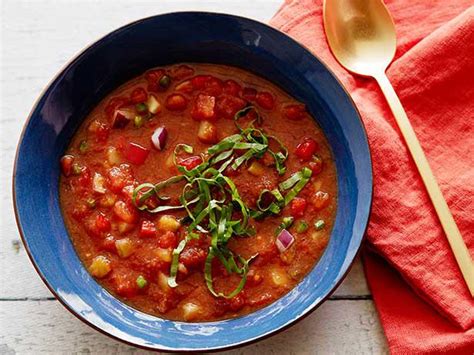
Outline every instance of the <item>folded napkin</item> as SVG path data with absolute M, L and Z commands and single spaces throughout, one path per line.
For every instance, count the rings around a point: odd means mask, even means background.
M 384 97 L 374 80 L 351 75 L 336 62 L 327 45 L 322 20 L 322 0 L 291 0 L 286 2 L 271 21 L 271 25 L 285 32 L 308 47 L 330 67 L 352 95 L 367 129 L 373 160 L 374 182 L 374 201 L 368 230 L 364 261 L 367 277 L 392 353 L 474 353 L 474 302 L 463 280 L 433 207 Z M 396 24 L 398 43 L 396 56 L 387 73 L 405 108 L 470 252 L 474 257 L 474 8 L 471 0 L 431 1 L 393 0 L 386 2 Z

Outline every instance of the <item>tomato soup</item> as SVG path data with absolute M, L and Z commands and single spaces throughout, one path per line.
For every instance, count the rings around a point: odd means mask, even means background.
M 232 318 L 252 312 L 277 300 L 297 285 L 314 266 L 326 247 L 335 218 L 337 199 L 337 181 L 334 161 L 327 140 L 303 104 L 292 98 L 281 88 L 251 73 L 232 67 L 208 64 L 179 64 L 153 69 L 119 87 L 95 107 L 75 134 L 61 161 L 60 200 L 67 229 L 80 258 L 93 277 L 115 296 L 137 309 L 163 318 L 193 322 Z

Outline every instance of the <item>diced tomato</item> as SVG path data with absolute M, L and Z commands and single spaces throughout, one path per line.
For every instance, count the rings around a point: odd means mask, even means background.
M 108 124 L 104 122 L 102 122 L 98 120 L 95 120 L 90 123 L 88 130 L 89 132 L 95 135 L 97 143 L 98 142 L 105 142 L 108 138 L 110 130 L 110 128 Z
M 309 137 L 307 137 L 296 147 L 295 154 L 295 155 L 303 161 L 308 161 L 312 158 L 314 153 L 318 150 L 318 146 L 317 142 L 313 139 Z
M 225 175 L 229 177 L 233 177 L 239 175 L 240 173 L 240 171 L 241 170 L 232 168 L 232 165 L 229 165 L 225 170 Z
M 108 182 L 109 189 L 116 193 L 120 193 L 125 186 L 131 184 L 133 181 L 133 177 L 130 166 L 127 164 L 122 164 L 118 167 L 111 168 L 108 172 L 108 178 L 107 182 Z
M 260 294 L 256 297 L 248 300 L 248 304 L 251 306 L 262 306 L 269 303 L 275 297 L 270 293 L 267 292 Z
M 307 114 L 305 105 L 303 104 L 292 104 L 290 105 L 286 105 L 282 110 L 285 117 L 291 120 L 299 120 L 303 118 Z
M 196 99 L 193 106 L 191 113 L 192 118 L 196 120 L 213 120 L 216 118 L 215 113 L 215 101 L 216 101 L 214 96 L 205 95 L 203 94 L 199 94 Z
M 113 211 L 116 216 L 121 220 L 129 224 L 132 224 L 136 222 L 138 216 L 136 211 L 134 207 L 129 205 L 123 201 L 119 200 L 114 204 Z
M 86 231 L 88 235 L 96 237 L 100 235 L 100 232 L 97 227 L 94 220 L 87 219 L 87 220 L 80 221 Z
M 165 75 L 165 71 L 161 69 L 154 69 L 156 70 L 151 70 L 146 73 L 145 76 L 146 79 L 148 84 L 147 89 L 149 91 L 155 92 L 164 91 L 164 90 L 159 84 L 159 82 L 162 76 Z
M 98 231 L 102 232 L 106 232 L 110 231 L 111 227 L 111 223 L 109 219 L 102 213 L 98 213 L 95 220 L 95 225 Z
M 130 100 L 133 104 L 137 104 L 142 103 L 146 101 L 148 97 L 147 93 L 144 88 L 138 87 L 140 88 L 135 88 L 132 92 L 130 96 Z
M 222 81 L 219 79 L 214 77 L 210 77 L 212 78 L 207 82 L 206 82 L 204 87 L 203 92 L 213 96 L 218 96 L 222 93 L 223 87 Z
M 256 94 L 256 101 L 259 106 L 265 109 L 270 110 L 274 108 L 274 98 L 272 94 L 268 92 L 263 91 Z
M 263 281 L 263 276 L 259 273 L 257 272 L 253 269 L 252 269 L 248 272 L 247 277 L 247 281 L 246 286 L 255 286 L 259 284 Z
M 129 142 L 126 146 L 124 150 L 124 155 L 127 160 L 132 163 L 138 165 L 140 165 L 144 163 L 150 151 L 150 150 L 140 145 L 135 143 Z
M 217 98 L 216 103 L 216 109 L 218 116 L 228 119 L 232 119 L 236 113 L 242 109 L 246 106 L 246 102 L 241 98 L 229 95 L 222 95 Z
M 184 249 L 182 253 L 180 255 L 180 262 L 184 264 L 187 268 L 195 268 L 199 267 L 203 265 L 206 259 L 207 255 L 207 251 L 203 249 L 194 247 L 189 247 Z
M 105 123 L 102 123 L 98 128 L 96 132 L 96 141 L 99 142 L 103 142 L 107 141 L 110 131 L 110 130 L 109 126 Z
M 83 167 L 81 172 L 77 180 L 77 185 L 83 188 L 87 188 L 91 187 L 92 181 L 91 173 L 89 168 L 87 167 Z
M 199 156 L 194 156 L 178 161 L 178 165 L 185 167 L 187 170 L 191 170 L 193 169 L 202 163 L 203 159 Z
M 202 90 L 202 92 L 212 96 L 218 96 L 222 93 L 223 87 L 222 81 L 219 79 L 209 75 L 197 75 L 191 79 L 191 83 L 192 83 L 195 89 Z
M 197 89 L 203 89 L 205 85 L 211 78 L 211 76 L 207 75 L 197 75 L 191 79 L 191 82 L 194 88 Z
M 242 90 L 242 88 L 236 81 L 232 80 L 227 80 L 224 82 L 223 91 L 226 95 L 227 94 L 234 96 L 239 96 L 239 95 Z
M 259 253 L 257 257 L 253 263 L 251 264 L 254 266 L 261 266 L 273 261 L 274 259 L 280 255 L 280 253 L 275 243 L 271 243 L 264 249 L 259 251 Z
M 330 202 L 329 195 L 328 193 L 321 191 L 317 191 L 313 196 L 311 200 L 312 203 L 314 207 L 318 210 L 320 210 L 328 206 L 329 202 Z
M 297 197 L 296 197 L 291 201 L 290 206 L 290 214 L 295 218 L 303 216 L 307 207 L 307 203 L 306 199 Z
M 71 213 L 73 218 L 80 222 L 82 222 L 85 217 L 91 214 L 91 210 L 88 206 L 83 203 L 80 203 L 75 206 L 74 207 Z
M 116 252 L 116 248 L 115 243 L 116 240 L 114 236 L 110 234 L 106 236 L 102 242 L 102 249 L 103 249 L 110 252 Z
M 181 80 L 194 74 L 194 69 L 186 65 L 179 65 L 179 66 L 171 68 L 171 77 L 176 80 Z
M 242 96 L 243 98 L 249 101 L 254 101 L 256 97 L 257 93 L 257 90 L 253 88 L 248 88 L 248 87 L 243 89 Z
M 185 109 L 187 105 L 188 101 L 183 95 L 179 94 L 171 94 L 173 95 L 169 95 L 166 99 L 165 105 L 168 110 L 173 111 L 181 111 Z
M 213 144 L 218 142 L 218 140 L 217 127 L 213 124 L 208 121 L 201 121 L 199 126 L 198 133 L 198 139 L 202 142 L 208 144 Z
M 71 175 L 73 162 L 74 162 L 74 156 L 70 155 L 65 155 L 60 159 L 60 163 L 62 174 L 67 177 Z
M 219 317 L 223 316 L 224 314 L 228 312 L 229 306 L 229 302 L 227 299 L 223 298 L 214 298 L 214 302 L 213 313 L 214 316 Z
M 123 196 L 125 202 L 129 203 L 130 202 L 131 204 L 133 197 L 133 192 L 135 188 L 135 186 L 133 185 L 127 185 L 123 187 L 121 191 L 121 195 Z
M 136 277 L 130 273 L 114 273 L 115 290 L 118 295 L 129 298 L 135 296 L 138 292 L 138 287 L 136 283 Z
M 186 93 L 190 93 L 193 92 L 194 88 L 193 85 L 190 80 L 187 80 L 179 84 L 175 87 L 175 91 Z
M 175 233 L 170 231 L 167 231 L 159 237 L 158 241 L 158 245 L 162 248 L 166 249 L 170 248 L 174 248 L 177 246 L 178 242 L 177 237 Z
M 245 298 L 243 297 L 242 292 L 237 295 L 229 300 L 229 306 L 232 311 L 236 312 L 243 308 L 245 306 L 246 302 Z
M 156 236 L 156 227 L 154 223 L 148 220 L 143 220 L 141 224 L 139 234 L 140 238 L 151 238 Z
M 111 98 L 105 108 L 105 113 L 110 120 L 113 116 L 116 110 L 128 105 L 130 103 L 128 98 L 124 97 L 113 97 L 115 98 Z
M 314 156 L 313 161 L 309 162 L 308 165 L 311 170 L 312 170 L 313 174 L 313 176 L 321 172 L 323 168 L 323 160 L 318 156 Z

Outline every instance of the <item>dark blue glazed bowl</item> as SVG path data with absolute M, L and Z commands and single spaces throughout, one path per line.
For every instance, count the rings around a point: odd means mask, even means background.
M 228 348 L 254 341 L 283 329 L 309 313 L 322 303 L 343 279 L 358 252 L 367 224 L 372 199 L 372 167 L 366 133 L 357 111 L 348 94 L 324 64 L 303 47 L 282 33 L 265 25 L 248 19 L 220 14 L 187 12 L 162 15 L 140 20 L 117 30 L 101 39 L 80 54 L 60 72 L 37 101 L 26 124 L 18 147 L 13 180 L 14 201 L 19 229 L 32 262 L 45 283 L 66 308 L 86 323 L 110 336 L 140 347 L 172 351 L 205 351 Z M 78 258 L 65 228 L 58 199 L 59 160 L 72 136 L 88 113 L 102 98 L 119 85 L 150 68 L 177 62 L 205 62 L 232 65 L 251 71 L 273 82 L 307 105 L 328 138 L 337 164 L 339 197 L 336 221 L 329 244 L 321 260 L 300 284 L 280 300 L 250 315 L 230 320 L 202 323 L 187 323 L 165 320 L 137 311 L 112 296 L 91 277 Z

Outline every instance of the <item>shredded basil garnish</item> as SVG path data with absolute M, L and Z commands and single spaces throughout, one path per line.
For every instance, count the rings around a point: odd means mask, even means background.
M 266 134 L 263 130 L 254 127 L 253 123 L 261 124 L 261 117 L 255 107 L 248 106 L 235 114 L 234 121 L 240 133 L 229 136 L 207 149 L 206 154 L 201 154 L 202 162 L 190 171 L 179 164 L 186 156 L 194 153 L 193 147 L 186 144 L 177 144 L 173 153 L 174 163 L 181 174 L 155 184 L 143 183 L 133 190 L 132 201 L 139 210 L 156 213 L 172 210 L 184 210 L 187 215 L 182 221 L 182 225 L 186 225 L 186 235 L 173 251 L 168 281 L 169 287 L 175 287 L 180 255 L 190 240 L 208 235 L 211 241 L 204 269 L 206 284 L 210 292 L 216 297 L 232 298 L 240 292 L 245 285 L 250 263 L 258 254 L 246 259 L 239 255 L 235 255 L 227 246 L 228 241 L 234 236 L 246 237 L 255 235 L 255 228 L 250 224 L 251 219 L 263 218 L 269 215 L 278 215 L 281 211 L 301 190 L 311 178 L 311 169 L 304 168 L 284 181 L 274 190 L 262 190 L 258 199 L 256 210 L 251 210 L 243 201 L 235 184 L 224 172 L 228 168 L 237 169 L 251 160 L 262 158 L 265 153 L 271 154 L 275 161 L 275 168 L 281 176 L 286 172 L 285 162 L 288 156 L 288 150 L 277 138 Z M 235 273 L 241 277 L 239 284 L 231 293 L 225 294 L 214 289 L 212 277 L 212 260 L 217 257 L 228 273 Z M 172 198 L 162 193 L 165 188 L 175 184 L 183 184 L 179 198 L 179 205 L 162 204 Z M 244 129 L 237 121 L 252 111 L 257 117 Z M 282 223 L 282 229 L 290 226 L 293 221 L 292 217 L 284 217 Z M 277 147 L 277 151 L 272 151 L 268 145 L 274 142 L 273 148 Z M 146 202 L 151 198 L 155 199 L 155 204 Z

